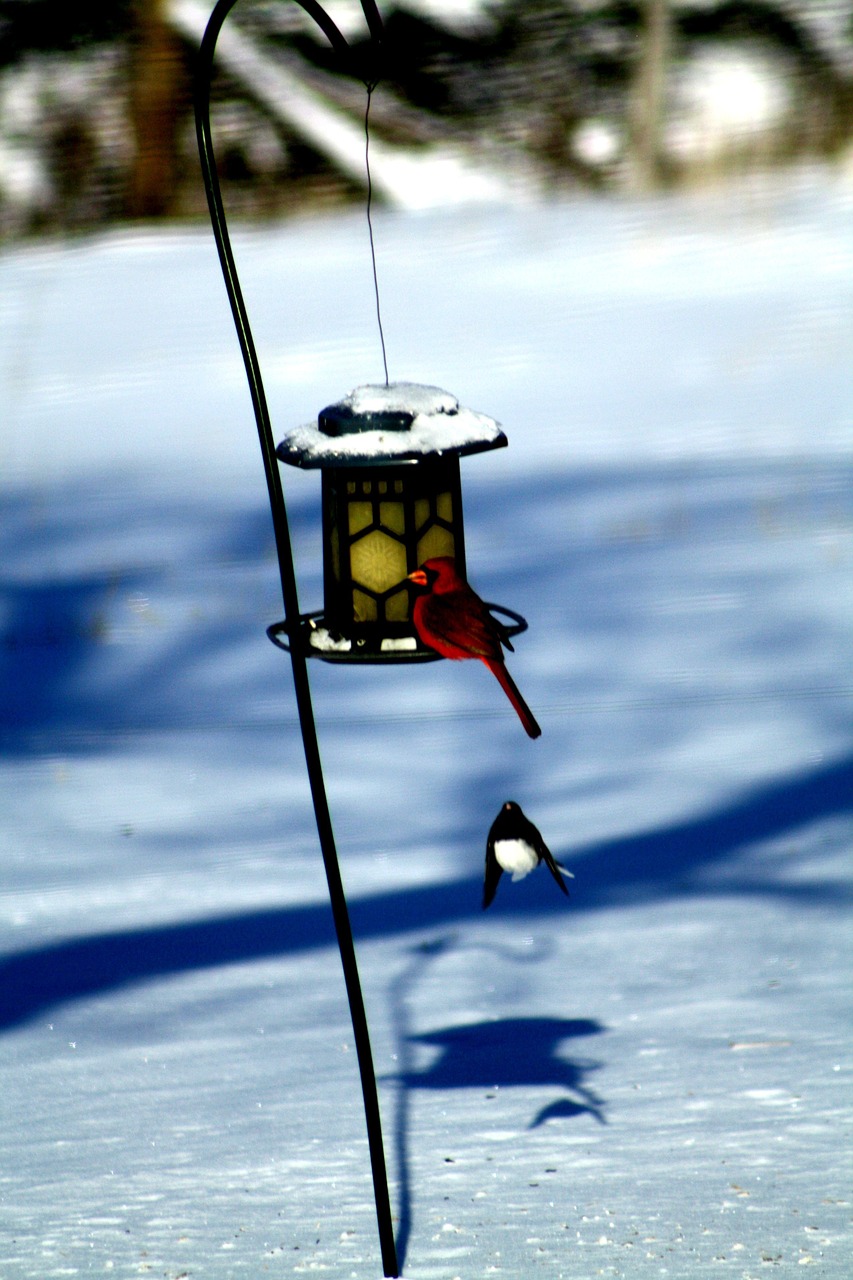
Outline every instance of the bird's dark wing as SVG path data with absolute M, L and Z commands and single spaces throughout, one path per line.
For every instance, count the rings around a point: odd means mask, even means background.
M 502 873 L 502 869 L 497 861 L 494 851 L 494 842 L 490 835 L 487 845 L 485 868 L 483 898 L 482 906 L 484 910 L 489 906 L 494 899 Z
M 545 862 L 550 872 L 562 891 L 567 897 L 570 896 L 559 867 L 549 850 L 543 843 L 542 848 L 542 858 Z

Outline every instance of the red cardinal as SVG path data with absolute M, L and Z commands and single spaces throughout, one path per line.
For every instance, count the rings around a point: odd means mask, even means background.
M 496 677 L 513 705 L 528 735 L 532 738 L 540 736 L 541 730 L 506 668 L 501 645 L 512 647 L 500 624 L 494 619 L 481 599 L 458 573 L 453 557 L 444 556 L 427 560 L 419 569 L 408 575 L 409 580 L 425 591 L 414 602 L 413 621 L 419 638 L 444 657 L 452 659 L 480 658 Z

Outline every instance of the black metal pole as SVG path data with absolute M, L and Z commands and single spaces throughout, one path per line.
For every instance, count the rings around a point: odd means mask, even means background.
M 213 57 L 217 39 L 226 17 L 238 0 L 218 0 L 209 20 L 200 48 L 196 85 L 195 106 L 199 151 L 213 230 L 250 388 L 269 494 L 285 611 L 291 643 L 290 650 L 297 706 L 314 809 L 350 1010 L 362 1088 L 384 1276 L 399 1276 L 389 1197 L 376 1079 L 349 915 L 341 876 L 323 775 L 305 656 L 299 644 L 299 602 L 287 515 L 261 373 L 229 238 L 214 157 L 209 112 Z M 333 23 L 314 0 L 295 0 L 316 20 L 339 53 L 349 49 Z M 381 28 L 373 0 L 361 0 L 374 40 Z

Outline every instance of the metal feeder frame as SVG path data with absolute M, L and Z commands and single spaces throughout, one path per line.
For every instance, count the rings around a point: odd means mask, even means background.
M 400 1276 L 391 1211 L 375 1073 L 349 915 L 340 870 L 323 774 L 307 671 L 307 657 L 316 651 L 310 640 L 321 624 L 316 614 L 300 615 L 288 520 L 261 372 L 230 241 L 215 160 L 210 120 L 210 100 L 215 48 L 221 28 L 237 0 L 217 0 L 200 44 L 196 73 L 195 110 L 199 154 L 213 232 L 250 389 L 269 496 L 286 620 L 267 629 L 273 642 L 289 651 L 292 664 L 295 695 L 316 821 L 351 1016 L 363 1098 L 383 1271 L 386 1277 Z M 362 79 L 369 91 L 377 84 L 382 61 L 383 25 L 375 0 L 360 0 L 371 38 L 365 50 L 356 55 L 335 25 L 316 0 L 295 0 L 322 29 L 343 64 Z M 322 653 L 326 660 L 432 661 L 438 655 L 421 648 L 384 651 L 372 641 L 368 631 L 353 634 L 355 642 L 345 659 L 340 653 Z M 326 598 L 326 614 L 321 618 L 326 629 L 346 628 L 348 622 L 334 593 Z M 337 463 L 324 476 L 324 495 L 331 510 L 342 481 Z M 384 626 L 405 621 L 387 616 L 388 593 L 375 596 L 378 618 L 381 599 Z M 525 620 L 505 609 L 497 610 L 514 619 L 510 635 L 525 629 Z M 464 547 L 460 524 L 453 551 L 464 567 Z M 373 458 L 383 472 L 377 484 L 393 475 L 384 462 Z M 327 538 L 326 563 L 333 565 L 335 550 Z M 455 468 L 458 494 L 458 455 L 443 460 Z M 395 425 L 387 421 L 382 425 L 391 431 Z M 461 494 L 457 511 L 461 522 Z

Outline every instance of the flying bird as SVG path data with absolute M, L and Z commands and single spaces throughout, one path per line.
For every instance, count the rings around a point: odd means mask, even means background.
M 458 572 L 453 557 L 444 556 L 430 559 L 407 577 L 423 592 L 416 598 L 413 609 L 413 622 L 419 638 L 444 657 L 456 660 L 476 658 L 482 660 L 498 680 L 516 711 L 528 735 L 533 739 L 541 735 L 541 729 L 506 668 L 501 645 L 512 648 L 504 628 L 493 618 L 486 605 Z
M 502 806 L 488 833 L 486 852 L 483 903 L 483 909 L 487 908 L 494 899 L 501 876 L 504 871 L 511 872 L 513 881 L 522 879 L 544 861 L 563 893 L 569 896 L 562 876 L 573 876 L 556 862 L 535 825 L 527 819 L 520 806 L 515 801 L 506 801 Z

